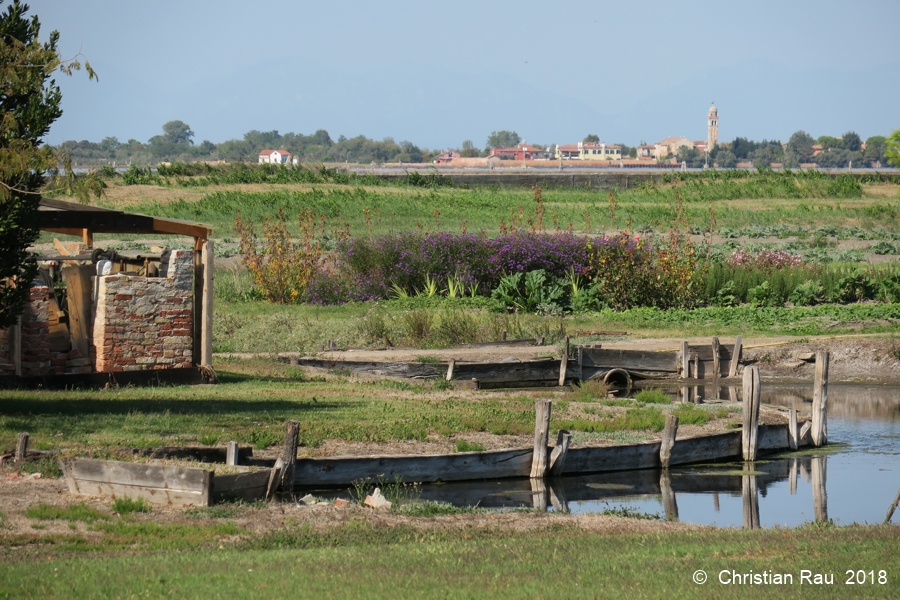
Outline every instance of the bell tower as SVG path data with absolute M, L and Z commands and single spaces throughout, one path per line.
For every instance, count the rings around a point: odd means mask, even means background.
M 716 106 L 713 103 L 708 112 L 708 128 L 707 147 L 707 151 L 712 151 L 718 142 L 718 115 Z

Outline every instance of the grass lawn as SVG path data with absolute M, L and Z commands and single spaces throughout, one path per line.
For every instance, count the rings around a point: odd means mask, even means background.
M 3 597 L 79 598 L 122 597 L 218 598 L 268 597 L 357 598 L 414 597 L 441 598 L 509 598 L 566 597 L 683 598 L 718 597 L 755 598 L 812 596 L 819 598 L 875 597 L 890 598 L 900 595 L 900 560 L 896 551 L 900 538 L 900 528 L 887 526 L 837 528 L 808 526 L 791 530 L 735 531 L 696 530 L 645 534 L 606 534 L 566 523 L 523 532 L 507 527 L 443 528 L 440 523 L 383 527 L 359 520 L 324 532 L 288 527 L 276 534 L 246 535 L 236 544 L 217 541 L 229 536 L 229 531 L 195 530 L 212 538 L 194 549 L 170 541 L 170 550 L 138 551 L 97 551 L 77 557 L 49 546 L 32 559 L 6 562 L 0 588 Z M 719 583 L 722 571 L 727 581 L 732 573 L 791 574 L 794 582 L 781 585 L 736 585 Z M 832 578 L 833 584 L 816 585 L 800 578 L 804 570 Z M 865 585 L 846 585 L 848 570 L 863 571 Z M 704 570 L 710 579 L 701 586 L 691 580 L 697 570 Z

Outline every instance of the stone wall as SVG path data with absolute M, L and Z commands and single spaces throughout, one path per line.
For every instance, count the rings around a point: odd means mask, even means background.
M 184 368 L 192 366 L 193 286 L 193 255 L 191 251 L 173 250 L 162 254 L 160 277 L 143 277 L 118 274 L 98 277 L 97 294 L 92 335 L 92 356 L 96 372 L 109 372 Z
M 26 303 L 21 322 L 22 332 L 21 338 L 22 342 L 21 364 L 23 376 L 35 376 L 46 375 L 51 372 L 51 358 L 49 332 L 49 308 L 50 288 L 36 281 L 34 281 L 30 290 L 29 302 Z

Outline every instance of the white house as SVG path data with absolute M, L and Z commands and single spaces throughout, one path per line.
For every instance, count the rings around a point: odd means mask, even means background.
M 286 164 L 291 162 L 291 154 L 286 150 L 281 149 L 279 150 L 264 150 L 259 153 L 258 161 L 261 165 L 263 163 L 280 164 Z

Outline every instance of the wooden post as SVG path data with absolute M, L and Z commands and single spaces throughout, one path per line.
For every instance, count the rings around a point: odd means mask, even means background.
M 201 495 L 200 506 L 213 506 L 214 472 L 211 470 L 203 470 L 201 477 L 203 478 L 201 489 Z
M 549 463 L 548 475 L 553 477 L 562 476 L 565 461 L 571 438 L 571 433 L 565 430 L 559 430 L 556 444 L 550 456 Z
M 738 335 L 736 338 L 733 348 L 729 369 L 728 377 L 736 377 L 737 373 L 737 368 L 740 361 L 742 350 L 742 336 Z
M 798 447 L 804 445 L 808 445 L 812 423 L 812 421 L 808 420 L 803 425 L 800 429 L 798 436 Z
M 501 341 L 504 341 L 504 343 L 507 339 L 507 331 L 505 330 L 503 330 L 501 336 Z
M 756 476 L 750 475 L 742 475 L 743 529 L 757 529 L 760 527 L 759 518 L 759 511 L 757 487 L 757 480 Z M 749 467 L 745 466 L 745 469 Z
M 900 491 L 899 489 L 897 495 L 892 504 L 889 508 L 886 515 L 885 524 L 887 524 L 891 521 L 893 514 L 897 507 L 900 502 Z
M 662 469 L 660 477 L 660 488 L 665 517 L 667 521 L 677 521 L 679 517 L 678 509 L 675 494 L 671 484 L 670 475 L 668 469 Z
M 281 484 L 282 489 L 292 490 L 294 482 L 294 466 L 296 462 L 299 432 L 299 422 L 295 420 L 290 420 L 286 422 L 285 431 L 284 446 L 282 459 L 284 463 L 284 467 L 282 471 Z
M 682 378 L 690 378 L 690 365 L 689 346 L 688 342 L 685 340 L 681 342 L 682 375 Z
M 14 457 L 16 462 L 22 462 L 27 456 L 29 434 L 25 432 L 17 434 L 15 455 Z
M 11 355 L 15 369 L 15 376 L 22 376 L 22 318 L 20 314 L 16 323 L 12 328 L 11 335 L 12 346 L 11 351 Z
M 93 236 L 91 230 L 84 228 L 86 229 L 82 229 L 83 243 L 87 250 L 91 250 L 93 247 Z
M 713 399 L 718 399 L 719 394 L 718 390 L 721 366 L 720 363 L 720 342 L 718 337 L 712 337 L 712 344 L 713 366 Z
M 455 366 L 455 359 L 450 359 L 447 370 L 445 379 L 447 380 L 445 381 L 451 381 L 453 377 L 453 374 Z
M 61 274 L 66 284 L 69 327 L 72 346 L 80 351 L 84 358 L 90 357 L 91 322 L 92 308 L 92 293 L 91 276 L 97 273 L 93 264 L 86 266 L 66 266 L 61 270 Z
M 207 240 L 203 242 L 202 255 L 203 284 L 202 295 L 201 347 L 200 366 L 212 367 L 212 345 L 213 337 L 212 333 L 213 323 L 214 267 L 214 240 Z
M 675 443 L 678 426 L 678 417 L 669 413 L 666 417 L 664 429 L 662 435 L 660 450 L 660 461 L 663 469 L 668 469 L 670 464 L 671 452 Z
M 758 367 L 750 366 L 745 369 L 743 377 L 742 452 L 744 461 L 755 461 L 757 456 L 758 432 L 758 424 L 760 401 L 760 380 Z
M 193 293 L 192 308 L 193 314 L 192 337 L 192 366 L 197 367 L 201 365 L 202 347 L 201 333 L 203 326 L 203 304 L 202 300 L 203 296 L 204 279 L 203 266 L 203 239 L 195 236 L 193 251 Z
M 479 378 L 472 378 L 472 382 L 473 388 L 476 391 L 480 390 L 480 383 L 478 379 Z
M 547 471 L 548 461 L 548 453 L 549 431 L 551 412 L 551 403 L 549 400 L 539 399 L 535 401 L 535 429 L 533 459 L 530 478 L 540 478 L 544 477 Z
M 816 356 L 814 394 L 812 410 L 812 428 L 811 432 L 813 445 L 819 448 L 827 443 L 827 398 L 828 376 L 830 354 L 825 351 L 817 351 Z
M 227 443 L 226 460 L 226 465 L 233 466 L 238 466 L 238 445 L 236 441 L 231 441 Z
M 798 436 L 797 415 L 797 411 L 795 408 L 791 408 L 789 412 L 789 425 L 788 427 L 789 445 L 792 450 L 798 449 Z
M 563 386 L 565 383 L 569 350 L 569 344 L 570 340 L 569 336 L 565 336 L 564 350 L 563 355 L 560 363 L 559 386 Z
M 823 523 L 828 521 L 827 499 L 826 486 L 826 462 L 827 458 L 819 456 L 811 458 L 811 467 L 812 487 L 814 507 L 814 517 L 816 522 Z
M 270 475 L 267 487 L 265 499 L 268 501 L 271 497 L 280 483 L 280 476 L 284 466 L 283 459 L 281 457 L 277 458 L 273 467 L 270 472 Z
M 700 374 L 700 364 L 699 353 L 694 352 L 693 355 L 693 375 L 695 379 L 700 379 L 701 375 Z

